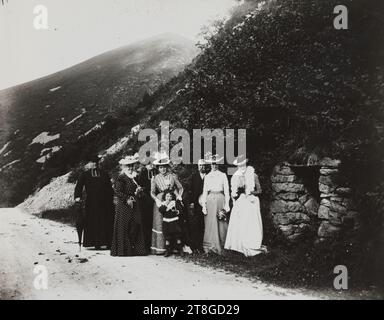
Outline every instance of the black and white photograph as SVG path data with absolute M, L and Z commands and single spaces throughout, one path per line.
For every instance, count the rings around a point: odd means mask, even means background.
M 133 300 L 142 304 L 132 305 L 140 316 L 177 318 L 185 315 L 204 316 L 230 315 L 234 318 L 245 312 L 240 301 L 254 300 L 384 300 L 384 1 L 370 0 L 0 0 L 0 300 Z

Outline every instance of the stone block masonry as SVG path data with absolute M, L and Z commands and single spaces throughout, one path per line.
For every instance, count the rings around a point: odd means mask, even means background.
M 280 229 L 284 236 L 288 239 L 294 241 L 309 232 L 317 231 L 316 236 L 321 240 L 332 238 L 338 235 L 343 228 L 352 228 L 356 230 L 360 227 L 359 216 L 352 197 L 352 190 L 343 184 L 339 173 L 340 161 L 336 159 L 324 158 L 314 165 L 305 166 L 296 166 L 285 162 L 275 166 L 271 177 L 272 199 L 270 206 L 270 210 L 275 226 Z M 313 186 L 318 186 L 318 190 L 313 190 Z M 308 180 L 310 183 L 311 187 L 309 187 Z M 306 175 L 304 178 L 303 171 Z

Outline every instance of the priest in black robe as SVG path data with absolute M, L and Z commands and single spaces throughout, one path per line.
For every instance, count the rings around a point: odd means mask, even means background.
M 139 169 L 138 174 L 138 181 L 139 185 L 143 188 L 143 192 L 141 204 L 142 220 L 144 236 L 145 243 L 147 252 L 151 252 L 150 251 L 152 236 L 153 210 L 153 205 L 154 205 L 152 197 L 150 196 L 151 188 L 151 182 L 154 176 L 158 173 L 156 168 L 150 163 L 146 166 L 142 165 Z
M 94 247 L 98 249 L 103 246 L 110 247 L 112 239 L 114 216 L 114 209 L 113 198 L 114 194 L 109 174 L 99 168 L 99 156 L 93 156 L 90 160 L 89 168 L 79 176 L 75 189 L 75 195 L 74 195 L 76 203 L 81 203 L 82 199 L 85 201 L 84 239 L 83 246 L 86 247 Z M 85 190 L 85 199 L 83 196 L 83 190 Z
M 190 178 L 189 184 L 190 204 L 190 212 L 192 213 L 190 217 L 190 221 L 191 247 L 194 253 L 202 253 L 203 251 L 204 226 L 204 215 L 202 211 L 202 207 L 200 203 L 199 199 L 203 192 L 204 181 L 207 171 L 206 164 L 202 158 L 198 163 L 198 170 L 194 172 Z

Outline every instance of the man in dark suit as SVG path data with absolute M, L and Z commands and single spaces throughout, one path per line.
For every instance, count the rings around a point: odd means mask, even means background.
M 151 163 L 146 166 L 142 165 L 139 169 L 138 176 L 138 184 L 142 187 L 144 191 L 143 195 L 144 199 L 141 203 L 142 219 L 145 243 L 147 251 L 150 252 L 152 233 L 153 212 L 153 208 L 154 202 L 150 195 L 151 189 L 151 182 L 154 177 L 157 173 L 156 167 L 155 169 Z
M 204 215 L 202 211 L 202 207 L 199 202 L 199 199 L 203 192 L 204 180 L 206 173 L 206 166 L 205 161 L 201 159 L 198 163 L 198 171 L 193 173 L 191 177 L 190 184 L 190 197 L 191 201 L 190 206 L 191 217 L 190 218 L 191 240 L 191 247 L 194 253 L 203 253 L 204 223 Z
M 110 247 L 112 239 L 113 226 L 114 220 L 114 212 L 113 197 L 114 193 L 109 175 L 104 171 L 99 168 L 99 163 L 100 157 L 96 155 L 90 158 L 90 163 L 87 170 L 80 175 L 75 188 L 75 193 L 74 195 L 76 203 L 80 203 L 83 198 L 83 189 L 85 189 L 86 196 L 85 205 L 84 238 L 84 247 L 94 247 L 99 250 L 101 246 Z

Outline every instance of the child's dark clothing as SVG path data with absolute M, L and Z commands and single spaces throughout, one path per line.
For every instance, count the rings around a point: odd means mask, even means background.
M 176 201 L 176 205 L 172 209 L 168 209 L 166 204 L 164 204 L 159 207 L 159 211 L 163 214 L 163 232 L 164 238 L 166 242 L 166 249 L 169 253 L 173 249 L 180 249 L 182 245 L 181 240 L 182 235 L 181 222 L 181 217 L 182 209 L 180 201 Z

